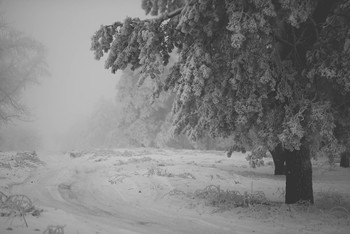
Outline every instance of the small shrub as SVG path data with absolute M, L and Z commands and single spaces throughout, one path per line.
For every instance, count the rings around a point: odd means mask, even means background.
M 350 219 L 350 214 L 349 210 L 348 210 L 344 207 L 340 206 L 336 206 L 332 208 L 329 211 L 330 214 L 338 218 L 343 218 Z
M 8 196 L 4 202 L 2 202 L 0 208 L 3 210 L 5 210 L 4 214 L 10 218 L 8 219 L 12 219 L 18 216 L 19 217 L 23 220 L 26 226 L 27 227 L 28 227 L 27 220 L 26 222 L 25 216 L 29 213 L 30 213 L 34 210 L 34 206 L 33 206 L 31 201 L 27 196 L 23 195 L 10 195 L 12 196 Z M 4 196 L 3 192 L 2 194 L 2 198 Z
M 185 172 L 186 173 L 182 173 L 175 176 L 186 179 L 196 179 L 196 178 L 193 174 Z
M 117 174 L 115 175 L 110 177 L 108 180 L 111 184 L 123 183 L 126 178 L 131 177 L 125 174 Z
M 70 152 L 70 157 L 73 158 L 78 158 L 83 156 L 84 154 L 81 152 Z
M 149 176 L 155 175 L 159 176 L 168 177 L 174 177 L 174 174 L 173 174 L 169 172 L 165 169 L 152 166 L 153 167 L 149 168 L 147 173 L 145 173 Z
M 12 168 L 10 163 L 6 163 L 0 162 L 0 168 L 4 168 L 9 169 L 11 170 Z
M 144 157 L 140 158 L 131 158 L 127 160 L 127 163 L 139 163 L 148 162 L 154 160 L 150 157 Z
M 130 157 L 133 156 L 133 152 L 132 152 L 128 150 L 124 150 L 126 151 L 122 152 L 120 156 L 126 157 Z
M 168 195 L 171 196 L 177 196 L 175 195 L 180 196 L 186 196 L 186 193 L 183 191 L 178 189 L 174 189 L 165 194 L 160 198 L 162 198 Z
M 44 230 L 43 234 L 64 234 L 64 230 L 65 224 L 64 226 L 60 225 L 50 225 Z
M 11 159 L 13 159 L 15 163 L 13 166 L 14 167 L 27 167 L 34 168 L 39 165 L 43 165 L 45 164 L 44 162 L 40 160 L 35 151 L 31 152 L 19 152 Z
M 13 219 L 16 217 L 20 217 L 24 222 L 26 226 L 28 228 L 28 224 L 25 217 L 27 214 L 31 214 L 34 216 L 39 216 L 43 210 L 36 209 L 31 200 L 25 195 L 17 194 L 8 196 L 0 191 L 0 210 L 2 210 L 1 215 L 2 216 L 6 216 L 10 218 L 8 219 Z
M 248 207 L 253 206 L 259 204 L 269 204 L 266 198 L 264 193 L 262 191 L 252 192 L 244 192 L 242 195 L 239 191 L 229 190 L 224 190 L 220 188 L 220 186 L 213 185 L 209 185 L 203 189 L 196 190 L 193 195 L 193 197 L 205 200 L 205 204 L 211 206 L 216 207 L 217 211 L 222 210 L 226 210 L 231 209 L 237 207 Z
M 343 196 L 339 193 L 335 191 L 331 191 L 330 190 L 326 191 L 322 191 L 317 193 L 316 204 L 319 208 L 324 208 L 329 209 L 336 206 L 341 206 L 344 202 Z
M 264 166 L 264 160 L 262 159 L 253 159 L 249 161 L 250 166 L 253 168 L 260 167 L 260 166 Z

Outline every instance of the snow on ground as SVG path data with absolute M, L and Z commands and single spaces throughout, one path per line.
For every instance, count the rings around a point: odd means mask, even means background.
M 39 152 L 37 156 L 33 155 L 0 152 L 0 191 L 7 195 L 22 194 L 30 198 L 36 209 L 44 211 L 34 217 L 29 211 L 25 218 L 29 227 L 25 226 L 24 218 L 12 215 L 0 217 L 0 234 L 45 233 L 75 233 L 85 234 L 124 233 L 269 233 L 350 233 L 350 169 L 337 167 L 332 169 L 322 161 L 314 161 L 314 186 L 315 206 L 283 205 L 285 180 L 284 176 L 274 176 L 271 159 L 265 160 L 265 166 L 254 169 L 249 167 L 244 154 L 235 154 L 230 158 L 226 158 L 225 153 L 216 151 L 197 151 L 150 149 L 117 149 L 67 153 Z M 48 225 L 52 225 L 52 231 L 48 230 Z

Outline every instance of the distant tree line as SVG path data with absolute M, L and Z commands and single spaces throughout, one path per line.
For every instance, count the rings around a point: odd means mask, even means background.
M 108 100 L 101 98 L 96 104 L 91 114 L 83 121 L 79 121 L 70 132 L 68 138 L 72 140 L 67 140 L 66 148 L 85 148 L 108 147 L 165 147 L 189 149 L 226 149 L 230 144 L 230 140 L 226 139 L 213 139 L 208 135 L 200 139 L 192 139 L 184 134 L 176 135 L 172 126 L 173 119 L 172 110 L 175 95 L 171 92 L 163 93 L 157 98 L 152 97 L 156 84 L 152 79 L 145 79 L 142 85 L 137 84 L 141 75 L 139 70 L 125 69 L 117 83 L 115 100 Z M 166 75 L 167 71 L 165 71 L 164 76 Z

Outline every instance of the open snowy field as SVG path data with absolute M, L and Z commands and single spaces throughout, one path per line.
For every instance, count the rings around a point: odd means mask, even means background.
M 350 233 L 350 170 L 345 168 L 330 168 L 325 161 L 313 161 L 314 169 L 313 174 L 315 206 L 283 205 L 285 181 L 284 176 L 273 176 L 274 168 L 270 159 L 265 159 L 265 165 L 255 169 L 249 167 L 244 154 L 233 154 L 231 158 L 227 158 L 224 152 L 214 151 L 196 151 L 149 149 L 119 149 L 66 153 L 40 152 L 36 154 L 18 154 L 14 152 L 0 152 L 0 190 L 2 195 L 0 206 L 0 234 L 60 233 L 72 234 L 137 233 L 296 233 Z M 18 204 L 25 206 L 22 210 L 9 207 L 7 200 L 11 195 L 26 195 L 10 197 Z

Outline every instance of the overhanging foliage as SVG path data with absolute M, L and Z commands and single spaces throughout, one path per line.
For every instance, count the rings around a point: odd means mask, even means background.
M 283 0 L 190 0 L 192 1 L 143 0 L 142 6 L 146 12 L 159 17 L 153 19 L 143 20 L 136 18 L 128 18 L 124 21 L 101 27 L 92 38 L 92 47 L 96 60 L 107 54 L 105 67 L 113 72 L 125 69 L 130 64 L 133 69 L 140 68 L 142 74 L 139 85 L 147 76 L 157 81 L 156 97 L 162 91 L 172 90 L 176 95 L 173 108 L 175 118 L 174 125 L 178 134 L 186 132 L 193 139 L 199 138 L 208 132 L 213 136 L 235 136 L 234 149 L 240 150 L 248 146 L 262 145 L 271 151 L 280 143 L 288 150 L 299 150 L 302 145 L 309 145 L 312 152 L 324 151 L 329 155 L 337 155 L 344 150 L 345 143 L 349 141 L 350 118 L 349 114 L 350 66 L 350 1 L 314 0 L 297 1 Z M 160 79 L 172 51 L 178 52 L 178 58 L 166 79 Z

